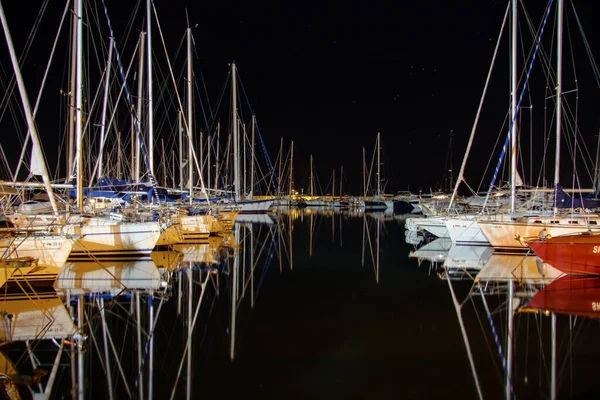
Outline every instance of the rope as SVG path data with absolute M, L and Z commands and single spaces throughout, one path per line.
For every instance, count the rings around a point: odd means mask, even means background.
M 517 116 L 519 115 L 521 105 L 530 77 L 535 60 L 540 47 L 541 41 L 549 15 L 554 0 L 551 0 L 546 10 L 540 33 L 536 41 L 535 49 L 529 66 L 527 72 L 525 81 L 519 97 L 515 113 L 512 118 L 508 133 L 502 149 L 498 163 L 495 169 L 493 177 L 485 199 L 483 209 L 485 209 L 494 186 L 502 163 L 507 149 Z

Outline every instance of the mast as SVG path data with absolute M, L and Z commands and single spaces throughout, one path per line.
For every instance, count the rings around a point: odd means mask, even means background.
M 33 145 L 32 150 L 32 160 L 36 160 L 35 165 L 39 171 L 34 171 L 34 162 L 31 166 L 32 172 L 41 175 L 52 206 L 53 211 L 58 217 L 58 210 L 52 187 L 50 181 L 47 169 L 41 150 L 41 144 L 31 109 L 31 106 L 27 95 L 25 86 L 17 59 L 9 29 L 1 2 L 0 4 L 0 18 L 5 34 L 13 67 L 21 97 L 22 102 L 29 129 Z M 75 15 L 80 15 L 76 11 Z
M 366 183 L 366 151 L 364 145 L 363 148 L 363 197 L 366 201 L 367 192 Z
M 380 132 L 378 132 L 377 137 L 377 198 L 381 197 L 381 192 L 380 173 L 380 165 L 381 167 L 380 158 Z
M 243 122 L 242 126 L 241 145 L 243 149 L 242 156 L 242 188 L 243 188 L 242 192 L 246 197 L 248 192 L 247 181 L 246 183 L 247 173 L 247 160 L 246 149 L 247 151 L 246 140 L 247 137 L 246 132 L 246 124 Z
M 201 185 L 204 181 L 204 137 L 203 132 L 204 131 L 200 130 L 199 136 L 200 156 L 200 161 L 199 165 L 200 169 L 199 173 Z
M 341 200 L 343 194 L 342 189 L 342 182 L 343 170 L 343 166 L 341 166 L 340 177 L 340 181 L 339 183 L 340 185 L 339 194 Z
M 139 45 L 140 51 L 139 56 L 138 77 L 137 75 L 138 85 L 138 96 L 136 109 L 137 113 L 137 117 L 140 129 L 142 129 L 143 110 L 142 106 L 143 92 L 143 82 L 144 62 L 145 42 L 146 32 L 140 32 L 140 41 Z M 141 136 L 135 133 L 135 116 L 132 114 L 132 131 L 133 133 L 132 146 L 135 146 L 135 156 L 132 160 L 133 164 L 134 178 L 136 183 L 139 183 L 140 177 L 140 160 Z
M 178 115 L 179 151 L 179 190 L 183 193 L 184 184 L 183 167 L 183 136 L 182 115 L 182 111 L 178 109 Z
M 234 173 L 234 198 L 236 202 L 240 200 L 240 181 L 239 148 L 239 135 L 238 131 L 237 108 L 237 90 L 236 67 L 235 63 L 232 63 L 231 69 L 232 79 L 232 114 L 233 136 L 233 151 Z
M 291 141 L 291 148 L 290 167 L 289 185 L 289 189 L 290 201 L 293 194 L 293 155 L 294 143 L 295 142 Z
M 153 92 L 152 69 L 152 59 L 151 20 L 151 14 L 152 0 L 147 0 L 146 18 L 147 20 L 147 38 L 148 36 L 147 45 L 147 73 L 148 95 L 148 110 L 147 114 L 148 126 L 148 147 L 150 170 L 151 175 L 155 177 L 154 170 L 154 155 L 153 150 L 154 146 L 153 137 L 154 130 L 153 129 Z
M 313 188 L 313 157 L 311 153 L 310 158 L 310 192 L 311 200 L 314 195 Z
M 207 133 L 207 184 L 207 188 L 210 189 L 211 187 L 211 166 L 212 168 L 211 159 L 211 154 L 212 144 L 211 135 Z
M 76 52 L 77 56 L 76 79 L 76 140 L 77 166 L 76 182 L 77 192 L 77 208 L 83 213 L 83 163 L 83 117 L 82 113 L 83 99 L 83 78 L 82 74 L 83 48 L 82 32 L 83 28 L 82 15 L 83 9 L 82 4 L 82 0 L 76 0 L 75 16 L 77 17 L 77 29 Z
M 218 183 L 220 164 L 220 119 L 217 124 L 217 128 L 216 149 L 216 161 L 215 170 L 214 189 L 218 189 Z
M 73 173 L 74 168 L 75 156 L 75 101 L 76 79 L 77 57 L 75 49 L 77 45 L 76 43 L 77 37 L 77 13 L 74 12 L 72 22 L 71 58 L 70 84 L 69 99 L 69 112 L 68 133 L 67 172 L 67 176 Z
M 111 65 L 113 49 L 113 37 L 109 37 L 109 48 L 108 61 L 107 61 L 105 82 L 104 95 L 101 124 L 100 141 L 99 164 L 99 170 L 98 174 L 99 178 L 104 177 L 103 155 L 104 151 L 104 145 L 106 129 L 106 115 L 109 92 L 110 77 L 111 69 Z
M 334 200 L 335 196 L 335 168 L 333 171 L 333 176 L 332 180 L 333 178 L 332 185 L 332 200 Z
M 511 213 L 515 213 L 516 203 L 516 184 L 517 162 L 517 125 L 516 121 L 517 105 L 517 10 L 517 0 L 512 0 L 512 25 L 511 48 L 511 123 L 508 129 L 512 129 L 511 134 Z
M 256 119 L 254 113 L 252 116 L 251 143 L 251 147 L 250 170 L 250 199 L 253 199 L 254 179 L 254 155 L 255 137 L 255 133 Z
M 188 179 L 189 199 L 189 203 L 191 206 L 193 199 L 193 166 L 192 159 L 193 143 L 192 139 L 193 115 L 193 109 L 192 104 L 193 98 L 192 79 L 191 34 L 191 28 L 187 28 L 187 95 L 187 122 L 188 144 Z
M 555 173 L 554 179 L 555 187 L 554 213 L 558 212 L 556 200 L 556 187 L 560 182 L 560 173 L 559 175 L 560 161 L 561 135 L 562 105 L 562 53 L 563 31 L 563 0 L 558 0 L 557 5 L 558 10 L 557 11 L 558 26 L 557 31 L 557 75 L 556 98 L 556 138 Z
M 277 184 L 277 196 L 280 197 L 281 195 L 281 186 L 282 168 L 283 148 L 283 137 L 281 137 L 280 140 L 279 161 L 278 175 Z M 600 140 L 599 138 L 599 142 L 600 144 Z

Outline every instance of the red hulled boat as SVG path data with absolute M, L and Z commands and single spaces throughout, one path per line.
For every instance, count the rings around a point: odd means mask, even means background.
M 567 274 L 587 274 L 600 275 L 600 233 L 584 232 L 580 233 L 553 237 L 549 236 L 533 240 L 526 240 L 529 246 L 542 261 Z

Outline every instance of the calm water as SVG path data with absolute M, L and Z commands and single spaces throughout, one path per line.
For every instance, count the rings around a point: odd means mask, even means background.
M 213 248 L 210 253 L 218 262 L 211 265 L 185 262 L 168 278 L 169 296 L 154 296 L 154 312 L 157 317 L 152 367 L 154 398 L 185 398 L 188 375 L 186 349 L 188 326 L 197 312 L 191 343 L 191 397 L 301 398 L 478 398 L 478 391 L 447 281 L 439 278 L 433 265 L 407 257 L 416 246 L 406 244 L 403 219 L 383 220 L 382 216 L 322 214 L 294 211 L 294 215 L 282 214 L 271 224 L 242 224 L 228 247 Z M 474 280 L 451 281 L 457 300 L 463 304 L 462 315 L 482 398 L 504 398 L 504 371 L 492 330 L 496 330 L 504 353 L 507 326 L 506 297 L 501 290 L 484 296 L 493 320 L 489 321 L 480 295 L 469 296 Z M 597 340 L 599 327 L 598 320 L 557 316 L 558 394 L 567 398 L 599 397 L 600 384 L 594 375 L 599 359 Z M 540 314 L 515 314 L 513 390 L 518 398 L 549 398 L 551 319 Z M 140 397 L 137 381 L 142 383 L 144 399 L 148 395 L 149 347 L 143 347 L 143 374 L 138 373 L 137 321 L 133 296 L 106 303 L 106 319 L 127 385 L 123 383 L 115 356 L 109 355 L 114 398 Z M 88 340 L 86 344 L 86 397 L 108 398 L 101 319 L 91 299 L 87 299 Z M 70 361 L 66 353 L 56 382 L 64 398 L 70 397 Z M 141 294 L 141 321 L 143 344 L 149 330 L 148 294 Z M 167 252 L 152 258 L 157 265 L 166 266 L 173 255 Z M 202 296 L 201 283 L 207 282 Z M 232 308 L 234 296 L 238 307 Z

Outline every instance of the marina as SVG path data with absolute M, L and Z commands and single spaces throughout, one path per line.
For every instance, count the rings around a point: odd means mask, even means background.
M 404 14 L 394 7 L 320 6 L 321 10 L 242 4 L 188 4 L 147 0 L 118 4 L 110 0 L 33 1 L 30 5 L 0 0 L 0 23 L 4 39 L 0 57 L 0 349 L 0 399 L 191 399 L 203 397 L 300 398 L 384 398 L 547 399 L 600 397 L 600 383 L 593 377 L 600 350 L 597 344 L 600 316 L 600 141 L 596 105 L 600 100 L 600 73 L 594 60 L 594 5 L 573 0 L 518 1 L 429 6 L 410 4 Z M 435 22 L 419 36 L 425 16 Z

